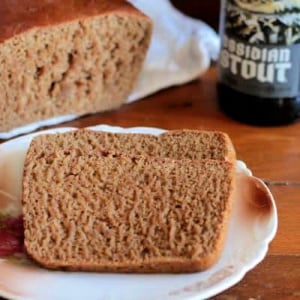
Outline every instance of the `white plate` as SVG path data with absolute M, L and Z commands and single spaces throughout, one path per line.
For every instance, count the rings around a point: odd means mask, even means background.
M 219 293 L 232 286 L 241 280 L 247 271 L 255 267 L 266 255 L 269 243 L 275 235 L 277 228 L 277 215 L 275 202 L 270 192 L 261 180 L 252 176 L 251 172 L 242 161 L 237 161 L 238 187 L 234 207 L 224 251 L 219 262 L 207 271 L 191 274 L 137 275 L 50 271 L 33 265 L 4 259 L 0 259 L 0 296 L 16 299 L 65 300 L 69 299 L 110 300 L 172 300 L 201 299 L 210 297 Z M 20 201 L 22 170 L 23 162 L 27 148 L 33 136 L 44 133 L 44 131 L 15 139 L 0 145 L 0 209 L 15 215 L 20 214 Z M 165 131 L 161 129 L 140 127 L 130 128 L 124 128 L 102 125 L 91 128 L 95 130 L 101 130 L 117 132 L 129 132 L 158 134 Z M 72 130 L 72 128 L 62 128 L 45 131 L 51 133 Z

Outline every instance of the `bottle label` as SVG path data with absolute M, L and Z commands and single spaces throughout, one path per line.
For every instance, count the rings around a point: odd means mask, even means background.
M 299 94 L 300 90 L 300 0 L 227 0 L 225 7 L 225 17 L 223 23 L 222 47 L 219 58 L 220 80 L 227 85 L 241 92 L 256 96 L 269 98 L 284 97 L 294 97 Z

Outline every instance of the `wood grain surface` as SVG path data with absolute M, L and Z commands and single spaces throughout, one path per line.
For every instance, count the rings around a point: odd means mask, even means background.
M 224 115 L 218 108 L 216 97 L 216 69 L 212 66 L 203 77 L 188 84 L 167 89 L 137 102 L 125 105 L 118 110 L 85 117 L 60 126 L 69 126 L 82 127 L 100 124 L 116 125 L 125 127 L 140 126 L 149 126 L 170 129 L 190 128 L 195 129 L 221 130 L 227 132 L 233 140 L 236 148 L 238 159 L 245 161 L 255 176 L 262 178 L 269 186 L 275 198 L 279 217 L 279 225 L 277 234 L 270 246 L 267 257 L 256 267 L 248 273 L 242 281 L 235 286 L 219 295 L 214 299 L 298 299 L 300 295 L 300 173 L 300 121 L 288 126 L 268 127 L 258 127 L 246 125 L 235 121 Z
M 72 122 L 66 123 L 56 127 L 68 126 L 83 127 L 101 124 L 115 125 L 124 127 L 141 126 L 150 126 L 168 129 L 179 129 L 184 128 L 197 129 L 220 130 L 227 132 L 232 139 L 236 148 L 238 159 L 245 161 L 255 176 L 262 178 L 268 185 L 275 198 L 278 211 L 279 221 L 278 231 L 275 238 L 271 244 L 266 258 L 243 278 L 237 285 L 213 298 L 220 300 L 251 299 L 300 299 L 300 121 L 288 126 L 268 127 L 258 127 L 246 125 L 235 121 L 225 116 L 218 108 L 216 97 L 216 69 L 212 66 L 204 76 L 188 84 L 167 89 L 137 102 L 125 105 L 118 110 L 84 117 Z M 217 26 L 219 1 L 194 1 L 188 2 L 173 0 L 176 6 L 191 15 L 204 19 L 215 27 Z
M 267 257 L 256 267 L 248 273 L 242 281 L 235 286 L 219 295 L 214 299 L 296 299 L 300 297 L 300 173 L 300 123 L 279 127 L 255 127 L 236 122 L 225 116 L 218 108 L 216 97 L 216 69 L 212 66 L 202 78 L 185 85 L 170 88 L 134 103 L 125 105 L 118 110 L 84 117 L 68 123 L 62 124 L 56 127 L 70 126 L 81 127 L 102 124 L 115 125 L 124 127 L 141 126 L 149 126 L 170 129 L 190 128 L 195 129 L 221 130 L 227 132 L 232 139 L 236 148 L 238 159 L 245 161 L 255 176 L 262 178 L 269 186 L 275 198 L 279 217 L 279 225 L 277 234 L 270 246 Z

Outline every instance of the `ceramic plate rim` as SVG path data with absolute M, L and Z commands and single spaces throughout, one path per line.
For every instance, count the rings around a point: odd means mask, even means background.
M 196 300 L 211 297 L 231 287 L 242 279 L 248 271 L 252 269 L 263 260 L 269 248 L 269 243 L 272 241 L 276 234 L 278 225 L 278 221 L 277 210 L 274 198 L 271 193 L 271 199 L 273 212 L 272 217 L 273 226 L 271 231 L 267 237 L 263 241 L 259 250 L 259 255 L 249 263 L 249 262 L 240 269 L 239 269 L 237 273 L 232 275 L 226 280 L 219 283 L 216 286 L 209 288 L 200 295 L 186 295 L 178 299 L 187 300 Z M 87 129 L 117 132 L 144 133 L 148 133 L 157 135 L 167 130 L 154 127 L 122 127 L 103 124 L 94 126 L 87 127 Z M 51 133 L 64 132 L 79 129 L 75 127 L 61 127 L 57 128 L 44 130 L 11 139 L 0 144 L 0 150 L 5 147 L 15 143 L 24 147 L 24 143 L 29 143 L 34 136 L 47 133 Z M 244 162 L 238 161 L 237 163 L 239 168 L 247 175 L 253 177 L 251 170 L 249 170 Z M 24 300 L 28 297 L 17 296 L 13 294 L 9 294 L 2 291 L 0 285 L 0 292 L 3 297 L 11 298 L 12 297 L 17 300 Z M 265 185 L 261 179 L 254 177 L 258 180 L 264 185 Z M 0 270 L 1 268 L 1 262 L 5 259 L 0 259 Z

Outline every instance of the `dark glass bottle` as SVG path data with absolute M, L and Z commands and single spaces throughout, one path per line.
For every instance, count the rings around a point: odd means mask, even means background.
M 239 121 L 256 125 L 279 125 L 291 123 L 300 116 L 300 5 L 296 5 L 295 1 L 289 0 L 276 1 L 272 0 L 253 1 L 245 0 L 223 0 L 221 8 L 220 22 L 221 50 L 218 63 L 219 71 L 219 78 L 217 87 L 219 106 L 227 115 Z

